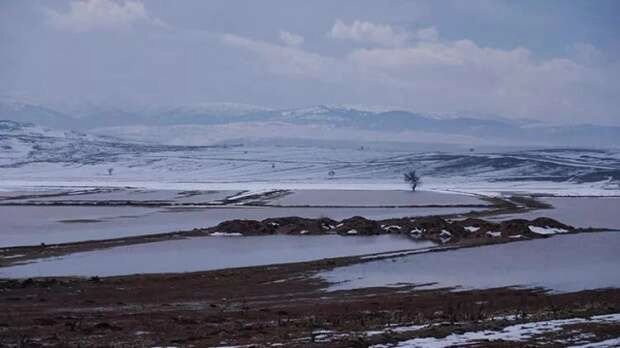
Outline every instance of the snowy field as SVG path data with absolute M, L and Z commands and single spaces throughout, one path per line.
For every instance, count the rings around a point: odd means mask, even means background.
M 320 142 L 295 146 L 239 141 L 227 145 L 195 146 L 155 145 L 75 132 L 55 130 L 12 122 L 0 121 L 0 197 L 41 195 L 10 201 L 14 203 L 40 203 L 100 201 L 124 201 L 190 204 L 213 203 L 247 190 L 244 195 L 263 193 L 273 189 L 289 189 L 298 191 L 268 202 L 275 205 L 292 205 L 300 208 L 266 209 L 243 208 L 182 211 L 157 208 L 133 207 L 0 207 L 3 232 L 2 245 L 38 244 L 109 238 L 211 226 L 227 219 L 240 218 L 261 218 L 292 215 L 311 217 L 327 216 L 337 219 L 360 215 L 375 219 L 465 212 L 474 208 L 399 208 L 400 205 L 428 205 L 481 204 L 478 194 L 490 196 L 508 193 L 534 193 L 559 196 L 620 196 L 620 151 L 595 149 L 526 149 L 494 152 L 462 151 L 434 151 L 405 144 L 355 146 Z M 617 198 L 580 205 L 578 209 L 600 206 L 594 211 L 580 216 L 572 203 L 561 209 L 540 211 L 533 214 L 558 213 L 577 226 L 614 227 L 620 226 L 613 211 L 618 204 Z M 403 173 L 414 168 L 422 177 L 421 191 L 412 194 L 402 179 Z M 303 206 L 318 206 L 311 209 L 300 210 Z
M 31 187 L 137 187 L 153 189 L 199 190 L 288 189 L 359 189 L 402 190 L 407 188 L 402 179 L 403 173 L 414 168 L 422 177 L 424 190 L 490 194 L 505 192 L 523 192 L 559 195 L 620 195 L 620 150 L 555 148 L 543 149 L 522 149 L 480 152 L 475 150 L 431 151 L 428 147 L 409 144 L 393 144 L 389 146 L 358 146 L 317 142 L 303 145 L 254 143 L 242 139 L 226 144 L 207 146 L 185 146 L 155 145 L 71 132 L 56 131 L 34 126 L 12 123 L 0 127 L 0 189 L 9 190 Z

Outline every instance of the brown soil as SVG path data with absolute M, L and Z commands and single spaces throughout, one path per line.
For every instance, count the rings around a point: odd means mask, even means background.
M 350 291 L 324 292 L 324 282 L 313 276 L 315 271 L 349 263 L 356 260 L 345 259 L 183 274 L 145 275 L 121 277 L 82 279 L 68 278 L 3 281 L 0 286 L 0 346 L 17 347 L 59 346 L 66 347 L 122 347 L 167 346 L 198 347 L 248 344 L 258 346 L 281 343 L 287 346 L 328 347 L 364 347 L 372 343 L 387 343 L 419 336 L 443 337 L 452 333 L 486 329 L 497 329 L 515 323 L 491 319 L 503 315 L 518 315 L 521 322 L 620 312 L 620 288 L 565 294 L 550 294 L 538 289 L 498 289 L 452 292 L 448 290 L 416 290 L 412 287 L 363 289 Z M 391 332 L 370 336 L 362 334 L 369 330 L 383 330 L 389 325 L 438 324 L 416 332 Z M 598 334 L 601 339 L 620 336 L 620 325 L 594 326 L 587 329 Z M 494 342 L 492 346 L 518 346 L 511 343 Z M 320 333 L 329 330 L 332 336 L 328 342 Z
M 141 275 L 104 278 L 47 278 L 20 280 L 0 280 L 0 347 L 139 347 L 158 346 L 201 347 L 231 345 L 268 346 L 275 344 L 297 347 L 366 347 L 371 344 L 396 342 L 415 337 L 443 337 L 455 333 L 488 329 L 497 330 L 514 323 L 620 312 L 620 289 L 605 289 L 565 294 L 551 294 L 539 289 L 515 289 L 505 288 L 454 292 L 450 289 L 418 290 L 414 287 L 361 289 L 348 291 L 325 292 L 326 283 L 314 276 L 317 271 L 359 262 L 360 258 L 351 257 L 311 262 L 180 274 Z M 518 233 L 525 238 L 538 238 L 527 229 L 528 224 L 573 229 L 551 219 L 514 220 L 497 224 L 479 219 L 481 215 L 520 211 L 537 208 L 530 202 L 498 200 L 493 211 L 471 214 L 469 219 L 457 221 L 436 217 L 374 221 L 356 217 L 338 222 L 328 219 L 304 219 L 293 217 L 255 221 L 234 220 L 213 228 L 102 241 L 1 249 L 0 256 L 14 256 L 2 261 L 4 266 L 37 258 L 117 246 L 204 235 L 217 231 L 244 232 L 251 234 L 287 233 L 294 234 L 347 233 L 354 228 L 359 234 L 408 233 L 414 229 L 425 230 L 417 237 L 441 242 L 443 230 L 450 232 L 449 248 L 513 241 Z M 480 342 L 477 347 L 561 346 L 556 340 L 579 334 L 589 334 L 596 341 L 620 336 L 620 325 L 616 324 L 580 324 L 529 342 Z M 386 327 L 414 324 L 434 325 L 418 331 L 389 331 Z M 517 322 L 493 319 L 506 315 L 518 315 Z M 475 232 L 465 231 L 464 226 L 479 227 Z M 382 330 L 381 334 L 367 335 L 368 330 Z M 502 232 L 498 237 L 489 236 L 488 232 Z

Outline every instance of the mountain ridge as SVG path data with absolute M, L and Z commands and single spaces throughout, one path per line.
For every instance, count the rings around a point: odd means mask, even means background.
M 279 123 L 293 125 L 297 127 L 324 127 L 352 131 L 366 131 L 390 133 L 442 134 L 446 136 L 462 136 L 495 141 L 499 144 L 522 145 L 610 147 L 620 147 L 620 127 L 587 124 L 573 125 L 552 125 L 536 121 L 478 118 L 467 116 L 440 117 L 411 111 L 385 108 L 369 108 L 340 105 L 318 105 L 302 108 L 275 109 L 246 104 L 224 103 L 204 103 L 159 107 L 155 106 L 138 109 L 86 104 L 83 111 L 76 107 L 69 113 L 60 111 L 45 105 L 16 101 L 0 100 L 0 119 L 34 123 L 38 125 L 64 129 L 91 130 L 119 127 L 142 126 L 146 128 L 186 125 L 219 126 Z M 476 145 L 477 141 L 471 141 L 471 145 Z M 253 133 L 251 137 L 262 136 Z M 436 142 L 441 143 L 443 139 L 439 138 Z

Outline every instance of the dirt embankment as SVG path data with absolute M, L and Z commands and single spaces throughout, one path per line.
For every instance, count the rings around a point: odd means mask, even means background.
M 307 235 L 333 234 L 350 235 L 403 234 L 415 239 L 428 240 L 442 244 L 456 243 L 466 240 L 491 239 L 524 239 L 545 238 L 545 234 L 532 232 L 532 227 L 537 227 L 542 230 L 551 229 L 566 232 L 575 232 L 575 228 L 549 218 L 538 218 L 533 220 L 513 219 L 497 223 L 476 218 L 469 218 L 462 220 L 453 220 L 440 217 L 394 218 L 382 220 L 373 220 L 358 216 L 338 221 L 327 218 L 314 219 L 295 217 L 271 218 L 260 221 L 256 220 L 230 220 L 208 229 L 197 229 L 193 232 L 198 233 L 222 235 L 231 234 L 254 235 L 284 234 Z
M 255 220 L 231 220 L 223 222 L 214 227 L 177 232 L 106 240 L 46 245 L 0 248 L 0 268 L 41 258 L 66 255 L 71 253 L 89 251 L 127 245 L 157 242 L 181 238 L 234 235 L 250 236 L 279 234 L 300 235 L 338 234 L 345 236 L 362 236 L 384 234 L 400 234 L 416 240 L 427 240 L 440 244 L 456 247 L 508 242 L 516 240 L 543 238 L 548 235 L 532 232 L 531 227 L 538 227 L 542 230 L 552 228 L 568 233 L 578 231 L 553 219 L 539 218 L 531 221 L 520 219 L 510 220 L 499 223 L 492 222 L 476 218 L 469 218 L 462 220 L 454 220 L 438 217 L 404 218 L 396 218 L 381 220 L 372 220 L 357 216 L 339 221 L 326 218 L 315 219 L 295 217 L 269 218 L 261 221 Z

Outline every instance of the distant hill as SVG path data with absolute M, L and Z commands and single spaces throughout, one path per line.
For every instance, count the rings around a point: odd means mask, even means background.
M 100 105 L 89 103 L 74 105 L 70 107 L 55 107 L 11 100 L 0 100 L 0 119 L 34 123 L 40 125 L 65 129 L 92 130 L 97 129 L 97 133 L 123 136 L 130 134 L 140 140 L 146 140 L 166 133 L 162 127 L 176 126 L 229 126 L 239 131 L 233 137 L 238 138 L 249 137 L 255 139 L 286 135 L 273 132 L 282 133 L 282 129 L 291 129 L 308 139 L 317 133 L 317 139 L 326 140 L 330 133 L 333 141 L 345 134 L 358 139 L 365 137 L 389 138 L 401 142 L 447 143 L 513 145 L 573 146 L 600 148 L 620 147 L 620 127 L 585 125 L 560 126 L 533 122 L 458 116 L 439 117 L 401 110 L 379 109 L 356 107 L 319 105 L 305 108 L 291 109 L 271 109 L 251 105 L 228 103 L 212 103 L 138 108 Z M 219 128 L 199 127 L 186 129 L 188 138 L 195 138 L 201 134 Z M 174 131 L 176 136 L 183 136 L 177 127 Z M 121 127 L 134 127 L 130 133 Z M 135 126 L 140 126 L 141 132 L 135 132 Z M 316 132 L 322 127 L 329 132 Z M 355 136 L 356 132 L 374 132 L 365 133 Z

